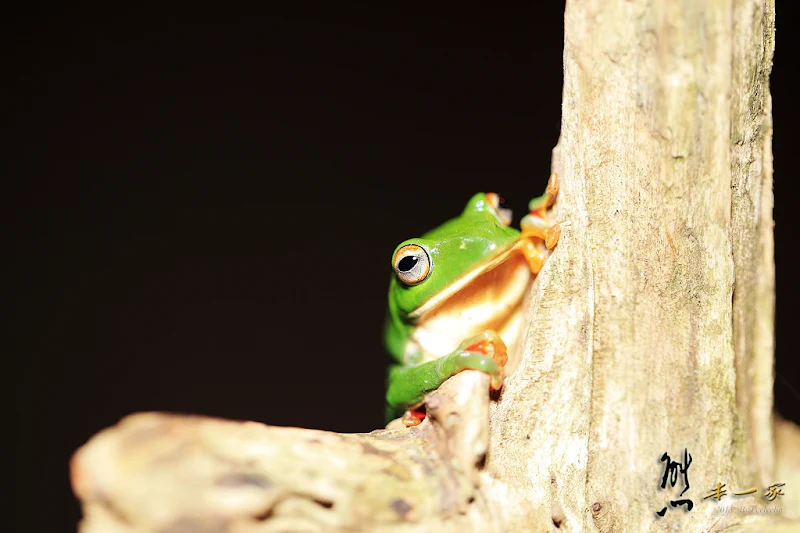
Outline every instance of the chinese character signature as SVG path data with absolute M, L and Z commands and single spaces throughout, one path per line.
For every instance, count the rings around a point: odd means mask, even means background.
M 676 485 L 679 472 L 683 477 L 684 487 L 679 496 L 682 496 L 690 487 L 688 475 L 688 470 L 693 459 L 686 448 L 684 451 L 684 459 L 683 463 L 672 460 L 666 452 L 661 456 L 661 461 L 666 462 L 665 469 L 660 486 L 663 490 L 669 480 L 672 487 Z M 680 505 L 685 505 L 687 512 L 692 510 L 694 505 L 691 499 L 677 499 L 669 502 L 672 507 L 676 507 Z M 662 510 L 655 512 L 659 517 L 663 517 L 667 510 L 666 505 Z

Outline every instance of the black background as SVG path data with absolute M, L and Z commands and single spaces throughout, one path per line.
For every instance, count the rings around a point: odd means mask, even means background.
M 551 150 L 558 138 L 562 81 L 563 3 L 547 2 L 527 9 L 466 9 L 418 12 L 310 9 L 262 16 L 231 11 L 161 10 L 112 15 L 87 9 L 33 12 L 13 18 L 10 76 L 13 136 L 7 187 L 8 283 L 15 290 L 10 324 L 15 344 L 6 374 L 14 384 L 17 513 L 28 515 L 25 530 L 73 531 L 80 512 L 68 485 L 68 457 L 93 434 L 135 411 L 164 410 L 350 432 L 369 431 L 382 425 L 385 355 L 380 341 L 393 246 L 457 213 L 473 191 L 496 190 L 507 196 L 518 213 L 546 184 Z M 797 40 L 779 4 L 777 47 L 773 77 L 778 307 L 776 405 L 785 416 L 800 420 L 793 328 L 798 287 L 789 252 L 796 223 L 789 215 L 795 191 L 791 136 L 797 116 L 792 83 Z

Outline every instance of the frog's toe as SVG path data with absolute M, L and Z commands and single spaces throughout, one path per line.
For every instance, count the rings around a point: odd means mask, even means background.
M 545 244 L 548 250 L 553 250 L 557 244 L 559 240 L 561 233 L 561 224 L 555 224 L 549 227 L 545 232 Z

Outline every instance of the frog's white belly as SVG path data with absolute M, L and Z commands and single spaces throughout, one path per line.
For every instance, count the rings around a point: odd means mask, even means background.
M 513 369 L 518 361 L 520 353 L 524 323 L 523 319 L 526 297 L 532 277 L 528 264 L 522 253 L 512 253 L 506 261 L 477 277 L 474 281 L 421 318 L 410 340 L 424 352 L 423 361 L 446 355 L 454 351 L 459 344 L 470 337 L 488 330 L 496 331 L 507 345 L 509 358 L 507 369 Z

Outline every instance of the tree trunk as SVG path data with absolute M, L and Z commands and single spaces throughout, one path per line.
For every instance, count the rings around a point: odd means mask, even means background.
M 524 357 L 496 402 L 488 399 L 488 377 L 473 371 L 460 373 L 427 399 L 429 418 L 416 428 L 392 428 L 358 436 L 202 418 L 149 414 L 135 415 L 96 436 L 72 458 L 72 481 L 84 509 L 83 532 L 271 531 L 513 531 L 755 531 L 800 528 L 800 429 L 772 418 L 774 296 L 770 73 L 774 43 L 774 0 L 721 0 L 676 2 L 668 0 L 568 0 L 565 18 L 563 118 L 561 138 L 552 162 L 562 184 L 555 215 L 564 228 L 559 245 L 533 285 Z M 686 492 L 683 475 L 662 489 L 663 453 L 686 465 L 684 450 L 691 455 Z M 783 495 L 770 502 L 761 496 L 772 483 L 785 483 Z M 724 499 L 705 498 L 719 482 L 727 485 Z M 722 506 L 744 506 L 752 509 L 721 513 Z M 671 505 L 675 499 L 690 499 L 693 507 Z M 755 488 L 756 494 L 732 495 Z

